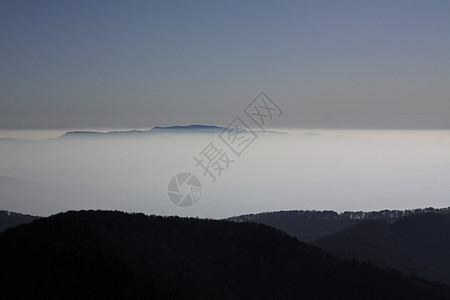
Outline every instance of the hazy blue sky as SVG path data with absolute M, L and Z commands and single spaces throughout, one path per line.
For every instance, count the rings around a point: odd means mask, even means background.
M 122 128 L 143 128 L 159 125 L 190 124 L 194 123 L 226 125 L 262 90 L 269 94 L 286 113 L 274 126 L 305 128 L 423 128 L 450 129 L 450 1 L 120 1 L 1 1 L 0 5 L 0 129 Z

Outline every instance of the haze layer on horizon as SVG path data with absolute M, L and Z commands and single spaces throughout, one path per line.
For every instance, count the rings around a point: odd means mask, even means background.
M 331 137 L 347 136 L 353 138 L 363 138 L 387 140 L 420 140 L 421 143 L 425 140 L 435 142 L 438 140 L 445 140 L 450 139 L 450 130 L 394 130 L 396 129 L 384 130 L 380 129 L 374 130 L 352 129 L 317 129 L 275 128 L 274 131 L 282 133 L 287 133 L 292 135 L 315 134 Z M 60 137 L 68 132 L 81 130 L 85 131 L 100 132 L 106 133 L 112 131 L 148 130 L 151 128 L 111 128 L 107 129 L 103 128 L 73 128 L 69 129 L 49 129 L 45 130 L 39 129 L 0 129 L 0 139 L 4 138 L 24 140 L 39 140 L 52 139 Z
M 278 128 L 345 129 L 450 129 L 450 38 L 450 2 L 446 1 L 231 1 L 221 2 L 149 1 L 143 2 L 113 1 L 3 1 L 0 5 L 0 93 L 0 129 L 145 128 L 183 124 L 213 124 L 224 127 L 261 91 L 265 91 L 284 110 L 284 115 L 271 125 Z
M 143 212 L 147 214 L 193 216 L 213 218 L 220 218 L 249 213 L 292 209 L 305 210 L 365 211 L 389 209 L 407 209 L 425 207 L 450 207 L 450 132 L 422 131 L 385 132 L 377 136 L 366 136 L 357 131 L 358 135 L 335 135 L 329 136 L 305 134 L 297 136 L 273 133 L 260 134 L 238 157 L 216 133 L 172 133 L 162 134 L 92 136 L 84 134 L 71 135 L 58 139 L 36 141 L 0 140 L 0 208 L 8 210 L 44 216 L 67 210 L 101 209 Z M 178 207 L 169 200 L 168 185 L 173 177 L 184 172 L 192 173 L 200 180 L 202 189 L 201 197 L 196 204 L 185 208 Z M 206 160 L 202 153 L 212 143 L 231 160 L 229 166 L 220 173 L 211 166 L 216 181 L 197 164 L 195 158 Z

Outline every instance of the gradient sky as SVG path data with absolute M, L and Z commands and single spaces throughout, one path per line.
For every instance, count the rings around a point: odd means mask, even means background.
M 147 128 L 159 125 L 208 124 L 227 125 L 261 91 L 266 91 L 286 113 L 272 126 L 279 127 L 337 129 L 450 129 L 450 1 L 115 1 L 4 1 L 0 3 L 0 129 L 133 128 Z

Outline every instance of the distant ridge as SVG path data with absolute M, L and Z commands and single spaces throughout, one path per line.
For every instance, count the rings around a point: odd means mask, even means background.
M 429 207 L 427 208 L 422 208 L 399 210 L 391 210 L 369 211 L 368 212 L 362 211 L 345 211 L 340 213 L 330 210 L 319 211 L 313 210 L 294 210 L 284 211 L 266 212 L 236 216 L 228 218 L 229 220 L 241 222 L 246 221 L 250 221 L 252 222 L 262 216 L 275 215 L 275 214 L 284 213 L 303 216 L 310 219 L 314 218 L 317 219 L 340 219 L 344 218 L 346 219 L 365 220 L 388 219 L 396 219 L 407 216 L 424 213 L 450 213 L 450 207 L 438 208 Z
M 303 241 L 310 242 L 334 233 L 351 226 L 369 220 L 384 220 L 392 222 L 403 217 L 425 213 L 450 213 L 450 207 L 446 208 L 423 208 L 403 210 L 386 210 L 365 212 L 361 211 L 347 211 L 340 213 L 332 211 L 299 210 L 268 212 L 236 216 L 228 218 L 227 220 L 238 222 L 253 222 L 268 225 L 284 231 L 289 234 Z
M 216 126 L 210 125 L 204 125 L 195 124 L 183 126 L 182 125 L 176 126 L 169 126 L 165 127 L 161 126 L 156 126 L 148 130 L 140 130 L 118 131 L 101 132 L 93 131 L 70 131 L 59 137 L 57 139 L 65 138 L 86 137 L 94 137 L 125 136 L 147 136 L 151 134 L 174 133 L 191 133 L 214 134 L 218 134 L 227 128 L 225 127 Z M 255 130 L 254 132 L 261 134 L 270 134 L 291 135 L 285 132 L 269 131 L 261 131 Z M 309 133 L 308 137 L 312 136 L 317 137 L 324 137 L 316 134 Z M 307 136 L 305 135 L 299 135 L 302 136 Z
M 450 284 L 450 262 L 449 258 L 450 248 L 450 213 L 440 213 L 426 212 L 403 217 L 391 222 L 384 220 L 370 220 L 357 224 L 313 242 L 313 244 L 331 252 L 341 258 L 348 260 L 355 259 L 360 262 L 366 261 L 384 268 L 394 268 L 406 274 L 421 276 L 430 280 L 436 280 Z
M 17 213 L 9 211 L 4 210 L 0 210 L 0 232 L 1 232 L 9 228 L 14 227 L 20 224 L 24 224 L 32 222 L 34 220 L 39 218 L 40 217 L 25 214 Z
M 68 132 L 57 138 L 57 139 L 66 138 L 71 137 L 69 138 L 78 137 L 101 137 L 119 135 L 136 135 L 148 133 L 150 131 L 129 130 L 131 131 L 114 131 L 106 132 L 86 131 L 72 131 Z
M 150 132 L 158 133 L 159 132 L 188 132 L 209 133 L 218 133 L 222 132 L 225 128 L 226 127 L 222 127 L 207 125 L 190 125 L 186 126 L 175 126 L 163 127 L 157 126 L 151 129 Z
M 188 133 L 211 134 L 219 134 L 228 127 L 209 125 L 192 124 L 192 125 L 160 126 L 156 126 L 147 130 L 116 130 L 104 132 L 97 131 L 81 130 L 69 131 L 58 137 L 49 139 L 50 140 L 61 140 L 69 138 L 91 138 L 122 137 L 142 137 L 159 134 L 167 134 L 174 133 L 181 134 Z M 286 137 L 299 138 L 307 140 L 317 140 L 340 139 L 344 138 L 343 136 L 332 137 L 311 132 L 307 132 L 302 134 L 293 135 L 287 132 L 270 130 L 264 130 L 266 131 L 252 129 L 252 131 L 259 135 L 284 136 Z M 9 141 L 22 141 L 26 142 L 33 141 L 42 141 L 40 140 L 5 138 L 0 138 L 0 141 L 8 142 Z M 347 139 L 350 137 L 344 137 Z M 44 141 L 48 139 L 43 139 Z
M 445 283 L 450 283 L 450 262 L 447 257 L 450 250 L 450 208 L 437 208 L 425 208 L 402 210 L 388 210 L 365 212 L 360 211 L 339 213 L 332 211 L 282 211 L 245 215 L 229 218 L 228 220 L 242 223 L 249 222 L 265 224 L 281 230 L 301 240 L 309 242 L 346 260 L 355 259 L 360 262 L 369 262 L 382 268 L 392 268 L 411 275 L 421 276 L 431 280 L 435 280 Z
M 151 134 L 166 133 L 218 133 L 225 129 L 224 127 L 213 126 L 207 125 L 188 125 L 184 126 L 172 126 L 164 127 L 156 126 L 148 130 L 140 130 L 118 131 L 101 132 L 91 131 L 72 131 L 68 132 L 58 138 L 77 137 L 95 137 L 118 136 L 143 136 Z

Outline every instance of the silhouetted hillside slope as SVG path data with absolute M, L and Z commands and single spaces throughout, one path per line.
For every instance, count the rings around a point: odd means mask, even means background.
M 393 221 L 403 217 L 427 212 L 440 213 L 446 213 L 450 212 L 449 208 L 436 209 L 434 208 L 423 208 L 425 209 L 402 210 L 389 210 L 366 212 L 359 211 L 338 213 L 333 211 L 282 211 L 253 214 L 232 217 L 227 220 L 239 222 L 254 222 L 268 225 L 284 231 L 289 234 L 303 241 L 310 242 L 329 235 L 356 224 L 369 220 L 381 220 Z
M 8 228 L 16 226 L 20 224 L 23 224 L 28 223 L 38 218 L 39 217 L 29 215 L 12 212 L 2 210 L 1 212 L 0 210 L 0 232 L 1 232 Z
M 450 295 L 448 286 L 429 283 L 420 279 L 406 279 L 400 273 L 378 270 L 366 264 L 361 265 L 355 262 L 342 263 L 335 257 L 313 246 L 301 242 L 277 230 L 261 224 L 206 220 L 171 217 L 158 217 L 107 211 L 82 211 L 64 213 L 6 230 L 0 234 L 0 264 L 1 280 L 0 297 L 4 299 L 29 297 L 51 299 L 109 299 L 113 298 L 158 299 L 447 299 L 443 295 Z
M 392 267 L 406 273 L 419 275 L 431 279 L 450 283 L 450 214 L 426 213 L 405 217 L 391 223 L 384 220 L 370 221 L 358 224 L 326 237 L 317 240 L 313 244 L 330 251 L 342 258 L 347 259 L 355 258 L 359 261 L 367 261 L 383 267 Z

